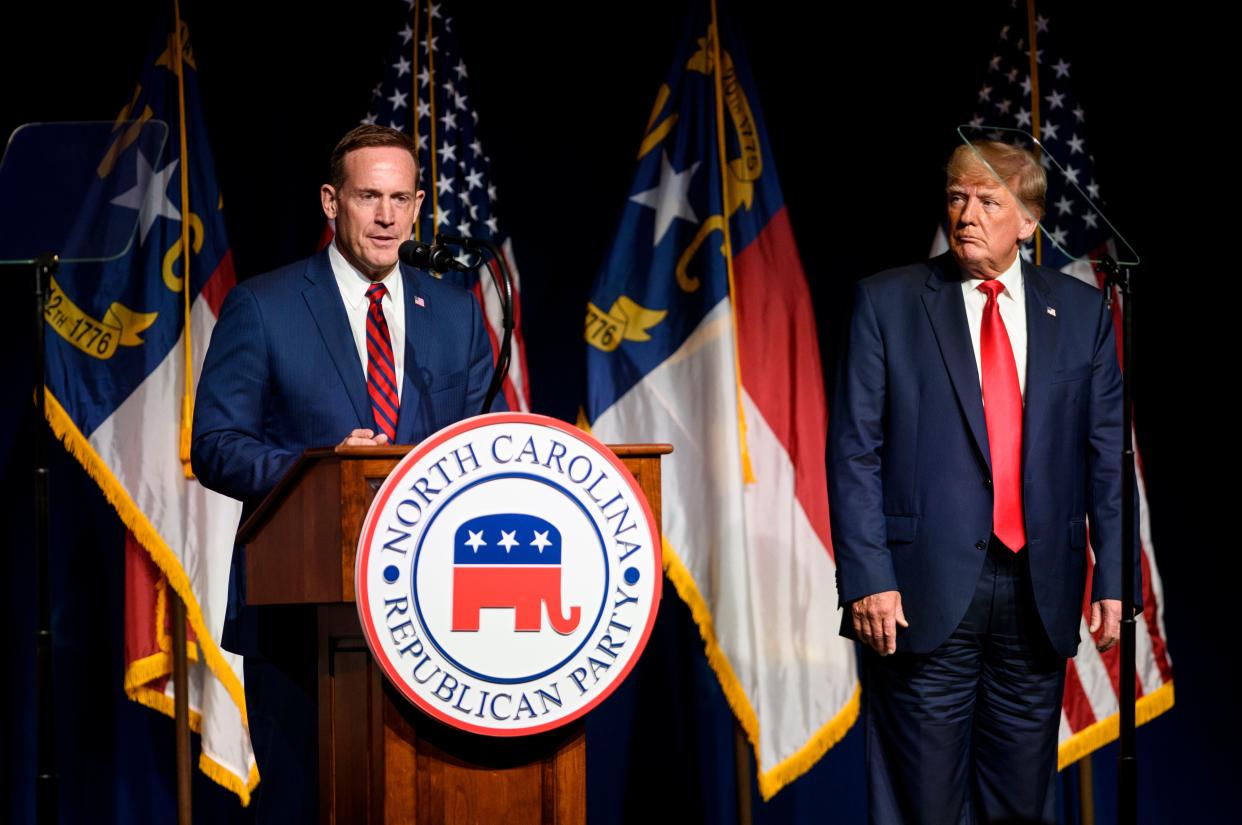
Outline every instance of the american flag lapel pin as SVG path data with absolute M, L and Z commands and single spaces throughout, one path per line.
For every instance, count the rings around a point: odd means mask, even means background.
M 1047 314 L 1055 318 L 1057 314 L 1055 307 L 1048 306 L 1046 309 Z
M 419 296 L 414 296 L 414 302 L 417 307 L 425 307 L 425 301 L 423 297 Z

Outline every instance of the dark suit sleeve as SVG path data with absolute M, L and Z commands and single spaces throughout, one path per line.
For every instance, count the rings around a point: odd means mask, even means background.
M 839 579 L 839 597 L 842 605 L 874 593 L 898 589 L 888 545 L 883 510 L 882 457 L 886 377 L 884 346 L 876 311 L 863 284 L 856 288 L 854 311 L 833 398 L 829 423 L 827 468 L 832 534 Z
M 224 302 L 205 360 L 195 403 L 191 457 L 193 470 L 204 486 L 238 500 L 255 501 L 267 494 L 295 461 L 297 453 L 267 445 L 264 440 L 264 417 L 271 385 L 266 339 L 258 300 L 250 289 L 240 285 L 230 291 Z
M 486 327 L 478 301 L 470 297 L 472 331 L 470 345 L 470 358 L 465 415 L 471 416 L 481 413 L 494 370 L 493 354 Z M 498 392 L 488 412 L 508 411 L 508 406 L 503 392 Z
M 1122 376 L 1119 368 L 1111 313 L 1101 292 L 1099 300 L 1100 307 L 1090 385 L 1087 450 L 1088 474 L 1087 505 L 1095 563 L 1091 600 L 1121 599 L 1122 455 L 1124 433 Z M 1133 511 L 1135 590 L 1135 605 L 1141 608 L 1142 586 L 1138 533 L 1138 498 L 1135 484 Z

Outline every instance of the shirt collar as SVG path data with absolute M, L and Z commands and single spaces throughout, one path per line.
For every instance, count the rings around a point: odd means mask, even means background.
M 1022 259 L 1020 250 L 1010 265 L 997 279 L 1004 286 L 1001 295 L 1007 295 L 1011 300 L 1020 301 L 1023 297 L 1023 276 L 1021 267 Z M 977 291 L 979 286 L 983 279 L 967 275 L 963 282 L 963 289 L 966 293 Z
M 366 291 L 374 282 L 349 263 L 333 241 L 328 248 L 329 261 L 340 293 L 351 309 L 358 309 L 366 300 Z M 394 303 L 400 301 L 402 281 L 399 263 L 382 279 L 377 281 L 386 287 L 388 296 Z

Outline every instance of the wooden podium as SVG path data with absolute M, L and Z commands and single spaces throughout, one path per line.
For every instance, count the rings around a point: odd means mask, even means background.
M 319 788 L 321 823 L 585 823 L 585 729 L 581 719 L 544 734 L 519 738 L 488 737 L 459 731 L 423 715 L 388 683 L 370 655 L 361 630 L 355 603 L 354 573 L 357 542 L 366 513 L 380 485 L 411 446 L 327 448 L 307 451 L 239 530 L 238 542 L 246 546 L 247 602 L 252 605 L 315 605 L 317 629 Z M 660 456 L 672 452 L 669 444 L 611 446 L 638 481 L 659 526 L 661 517 Z

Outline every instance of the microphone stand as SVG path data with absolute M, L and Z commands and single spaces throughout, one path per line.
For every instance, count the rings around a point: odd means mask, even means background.
M 1115 286 L 1122 300 L 1123 420 L 1124 431 L 1122 461 L 1122 601 L 1120 631 L 1119 708 L 1120 717 L 1118 771 L 1118 822 L 1124 824 L 1137 822 L 1137 762 L 1135 729 L 1136 657 L 1134 602 L 1134 531 L 1135 459 L 1132 433 L 1132 283 L 1129 269 L 1121 267 L 1111 256 L 1105 255 L 1096 265 L 1104 275 L 1110 305 L 1112 300 L 1111 287 Z
M 34 395 L 38 418 L 34 443 L 36 592 L 37 606 L 36 651 L 36 710 L 38 745 L 36 771 L 36 793 L 37 821 L 43 824 L 57 822 L 57 784 L 55 744 L 53 673 L 53 638 L 51 620 L 49 521 L 49 471 L 47 451 L 45 368 L 45 315 L 51 279 L 59 266 L 59 257 L 53 254 L 39 256 L 34 263 L 35 284 L 34 303 L 36 328 L 35 381 Z
M 448 235 L 437 235 L 435 243 L 460 246 L 479 254 L 484 259 L 501 299 L 503 334 L 496 365 L 480 414 L 489 412 L 493 402 L 501 387 L 509 369 L 511 358 L 511 341 L 514 325 L 512 279 L 505 257 L 500 250 L 490 239 Z

